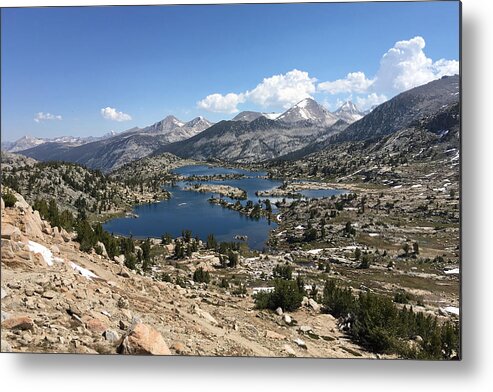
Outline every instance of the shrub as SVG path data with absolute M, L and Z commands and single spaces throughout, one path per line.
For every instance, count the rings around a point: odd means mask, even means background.
M 13 193 L 9 191 L 6 191 L 8 192 L 2 194 L 2 197 L 4 201 L 5 207 L 13 207 L 17 201 L 17 199 Z
M 292 278 L 292 267 L 288 265 L 279 265 L 281 264 L 275 266 L 273 270 L 273 274 L 274 278 L 278 278 L 286 280 L 291 280 Z
M 167 233 L 166 233 L 161 236 L 161 240 L 162 244 L 167 245 L 171 244 L 172 242 L 172 238 L 171 234 Z
M 162 273 L 160 277 L 161 281 L 166 282 L 171 282 L 171 276 L 167 273 Z
M 193 275 L 193 278 L 194 282 L 201 283 L 209 283 L 210 281 L 210 274 L 208 271 L 204 271 L 202 267 L 196 269 Z
M 187 287 L 186 286 L 186 283 L 184 278 L 183 278 L 179 275 L 177 275 L 175 280 L 175 284 L 183 288 Z
M 240 283 L 239 285 L 232 290 L 232 294 L 235 295 L 245 295 L 247 292 L 246 286 L 244 284 Z
M 317 238 L 317 230 L 314 228 L 309 228 L 304 232 L 303 239 L 304 242 L 308 242 L 315 241 Z
M 130 269 L 135 270 L 136 268 L 136 259 L 135 255 L 131 253 L 127 253 L 126 255 L 125 253 L 125 266 Z
M 232 268 L 236 268 L 239 262 L 239 253 L 236 251 L 229 251 L 228 254 L 229 266 Z
M 370 255 L 366 254 L 364 254 L 362 258 L 361 264 L 360 264 L 359 268 L 363 269 L 367 269 L 370 268 L 371 263 L 371 259 Z
M 286 311 L 293 311 L 300 307 L 303 295 L 300 292 L 297 283 L 291 280 L 286 280 L 276 279 L 274 283 L 274 291 L 269 293 L 264 292 L 258 293 L 255 297 L 255 302 L 257 309 L 269 309 L 274 310 L 280 307 Z
M 224 277 L 222 277 L 220 282 L 219 283 L 219 287 L 227 289 L 229 288 L 229 284 L 228 280 Z
M 410 300 L 414 299 L 413 298 L 412 295 L 404 291 L 399 291 L 395 293 L 394 298 L 394 302 L 397 303 L 404 304 L 408 304 Z

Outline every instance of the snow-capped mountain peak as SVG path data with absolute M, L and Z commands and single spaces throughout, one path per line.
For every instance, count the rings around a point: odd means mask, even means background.
M 300 121 L 308 121 L 318 125 L 329 126 L 335 123 L 339 119 L 328 111 L 328 110 L 311 98 L 305 98 L 289 109 L 278 117 L 276 119 L 288 123 L 292 123 Z
M 315 104 L 313 103 L 317 104 L 315 103 L 317 102 L 310 98 L 306 98 L 296 104 L 294 107 L 305 108 L 308 106 Z
M 208 127 L 212 125 L 213 123 L 201 116 L 199 116 L 191 120 L 184 124 L 185 127 L 195 127 L 195 126 L 203 124 L 203 125 Z
M 351 101 L 348 100 L 343 103 L 334 113 L 338 118 L 343 120 L 348 123 L 352 123 L 364 117 L 364 112 L 360 111 L 358 107 Z
M 173 115 L 169 115 L 162 121 L 166 124 L 169 124 L 169 126 L 174 126 L 181 127 L 185 124 L 174 116 Z
M 138 133 L 161 135 L 165 135 L 168 142 L 171 143 L 183 140 L 192 137 L 213 125 L 214 124 L 201 116 L 195 118 L 187 122 L 183 122 L 170 114 L 162 120 L 150 126 L 143 129 Z
M 262 116 L 268 119 L 273 120 L 277 119 L 281 113 L 276 113 L 272 112 L 270 113 L 251 111 L 243 111 L 239 113 L 233 118 L 232 117 L 232 121 L 245 121 L 250 122 L 257 119 L 258 118 L 262 117 Z
M 21 151 L 30 148 L 37 146 L 46 142 L 48 140 L 41 138 L 39 138 L 28 135 L 27 135 L 20 138 L 14 142 L 9 146 L 8 151 L 13 152 Z
M 352 101 L 348 100 L 349 101 L 346 101 L 341 105 L 337 111 L 353 112 L 360 112 L 360 111 L 357 107 Z

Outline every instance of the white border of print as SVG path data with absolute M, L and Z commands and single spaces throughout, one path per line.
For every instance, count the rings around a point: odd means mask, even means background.
M 493 261 L 490 256 L 492 211 L 489 188 L 491 181 L 493 134 L 491 127 L 492 100 L 489 88 L 493 87 L 491 40 L 493 36 L 492 10 L 493 2 L 482 0 L 463 0 L 463 43 L 462 47 L 463 117 L 462 131 L 463 139 L 463 228 L 463 302 L 463 360 L 458 362 L 328 360 L 305 359 L 301 360 L 178 357 L 168 358 L 55 355 L 0 354 L 1 383 L 4 388 L 20 390 L 50 391 L 65 390 L 86 392 L 90 388 L 109 391 L 117 390 L 148 391 L 157 390 L 236 391 L 319 391 L 413 391 L 487 391 L 493 384 L 491 366 L 493 351 L 491 331 L 492 314 L 490 282 L 493 277 Z M 141 1 L 131 0 L 57 0 L 0 0 L 0 6 L 32 6 L 172 4 L 174 1 L 152 0 Z M 182 4 L 211 3 L 206 1 L 181 0 L 174 2 Z M 214 0 L 214 4 L 235 2 Z M 262 1 L 241 1 L 245 3 L 258 3 Z

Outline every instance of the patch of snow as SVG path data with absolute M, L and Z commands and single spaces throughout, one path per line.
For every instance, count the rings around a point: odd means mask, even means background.
M 310 249 L 312 250 L 308 250 L 306 253 L 314 255 L 318 254 L 324 250 L 325 249 Z
M 262 292 L 267 293 L 273 292 L 274 291 L 274 287 L 256 287 L 252 289 L 253 293 L 253 294 L 257 294 Z
M 430 177 L 436 174 L 436 172 L 431 172 L 433 173 L 430 173 L 424 176 L 425 177 Z
M 305 229 L 304 226 L 300 225 L 299 225 L 295 227 L 295 230 L 304 230 Z
M 284 234 L 286 231 L 282 231 L 278 233 L 277 232 L 276 236 L 280 236 Z
M 309 115 L 307 113 L 304 109 L 300 109 L 299 112 L 302 118 L 309 120 L 307 119 L 309 119 Z
M 460 273 L 460 269 L 458 268 L 453 268 L 455 269 L 445 270 L 444 269 L 444 273 L 447 275 L 458 274 Z
M 350 177 L 359 173 L 365 169 L 360 169 L 346 176 L 338 178 L 338 181 Z
M 372 237 L 378 237 L 379 235 L 379 233 L 369 233 L 369 236 Z
M 449 132 L 449 130 L 443 130 L 445 131 L 441 131 L 439 134 L 439 137 L 442 138 L 448 134 Z
M 422 186 L 421 184 L 414 184 L 416 185 L 412 185 L 411 188 L 418 188 Z
M 42 245 L 33 241 L 29 241 L 28 243 L 28 247 L 30 251 L 36 254 L 41 254 L 42 257 L 48 266 L 52 266 L 54 262 L 63 262 L 63 259 L 56 257 L 54 257 L 52 252 L 49 249 Z
M 268 119 L 273 120 L 277 119 L 281 114 L 282 113 L 262 113 L 262 115 Z
M 309 100 L 305 99 L 301 101 L 297 104 L 296 103 L 296 107 L 303 108 L 305 108 L 307 106 L 308 102 L 308 101 Z
M 90 280 L 92 280 L 93 278 L 97 278 L 99 277 L 92 272 L 72 262 L 69 262 L 70 266 L 76 271 L 78 272 L 83 276 Z
M 394 189 L 398 189 L 402 188 L 402 185 L 397 185 L 392 188 Z
M 442 308 L 445 312 L 450 313 L 455 315 L 459 315 L 460 313 L 460 311 L 458 307 L 448 306 L 444 308 Z

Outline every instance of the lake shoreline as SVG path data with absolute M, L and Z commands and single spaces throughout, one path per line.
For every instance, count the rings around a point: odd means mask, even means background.
M 267 246 L 273 230 L 277 228 L 277 221 L 276 203 L 281 202 L 275 198 L 259 196 L 283 185 L 283 181 L 269 178 L 265 171 L 251 171 L 238 168 L 232 169 L 198 162 L 191 165 L 183 165 L 169 172 L 175 178 L 165 184 L 164 189 L 171 194 L 171 198 L 149 203 L 135 205 L 128 211 L 123 211 L 119 217 L 107 220 L 104 224 L 104 229 L 121 236 L 132 236 L 136 238 L 160 238 L 165 232 L 177 237 L 181 235 L 182 230 L 190 230 L 204 241 L 209 234 L 214 234 L 221 241 L 230 242 L 239 236 L 248 238 L 248 246 L 254 250 L 261 250 Z M 299 182 L 293 184 L 308 191 L 320 190 L 320 197 L 329 197 L 342 191 L 311 180 L 307 183 Z M 252 204 L 248 207 L 247 199 Z M 298 197 L 292 197 L 293 202 Z

